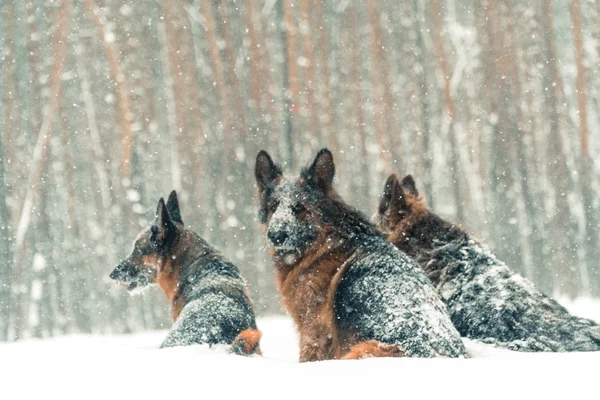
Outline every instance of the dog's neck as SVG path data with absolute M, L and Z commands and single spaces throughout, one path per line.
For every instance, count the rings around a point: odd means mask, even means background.
M 349 250 L 343 240 L 335 235 L 330 235 L 316 240 L 314 245 L 303 254 L 303 256 L 291 264 L 287 264 L 282 260 L 276 262 L 277 270 L 276 278 L 278 289 L 283 295 L 283 305 L 293 317 L 298 325 L 303 325 L 305 317 L 310 317 L 311 312 L 315 307 L 319 307 L 327 293 L 332 279 L 346 259 Z
M 429 270 L 432 266 L 428 265 L 431 258 L 432 250 L 438 247 L 451 242 L 459 240 L 467 241 L 469 237 L 467 233 L 458 225 L 449 222 L 429 210 L 415 215 L 410 215 L 398 223 L 393 231 L 386 235 L 390 242 L 413 258 L 417 260 L 422 267 Z M 442 268 L 441 264 L 435 268 Z
M 172 306 L 172 317 L 175 322 L 185 304 L 185 300 L 181 294 L 181 290 L 183 270 L 192 264 L 198 258 L 206 254 L 209 250 L 205 242 L 201 239 L 199 235 L 192 231 L 184 229 L 180 235 L 177 244 L 170 253 L 161 256 L 157 282 L 169 300 Z

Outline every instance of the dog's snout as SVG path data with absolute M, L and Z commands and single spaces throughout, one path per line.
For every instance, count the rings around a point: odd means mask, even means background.
M 127 263 L 121 263 L 110 273 L 109 277 L 114 280 L 124 280 L 133 277 L 135 268 L 131 265 Z
M 123 264 L 119 264 L 110 274 L 109 277 L 114 280 L 118 279 L 123 273 L 125 268 Z
M 288 237 L 287 233 L 283 231 L 269 231 L 267 236 L 269 240 L 272 244 L 276 246 L 280 246 L 285 242 Z

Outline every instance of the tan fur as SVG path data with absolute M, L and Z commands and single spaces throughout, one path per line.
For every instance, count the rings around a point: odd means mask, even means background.
M 173 252 L 170 257 L 162 257 L 156 254 L 148 255 L 143 257 L 144 263 L 154 268 L 156 279 L 153 283 L 158 284 L 169 300 L 171 304 L 171 313 L 173 321 L 177 320 L 186 302 L 182 295 L 176 296 L 180 292 L 181 280 L 181 266 L 177 261 L 181 256 L 191 245 L 190 243 L 191 237 L 185 230 L 181 235 L 177 244 Z
M 300 361 L 315 361 L 333 358 L 333 353 L 338 353 L 333 342 L 333 312 L 327 309 L 327 305 L 332 304 L 332 300 L 326 300 L 331 291 L 330 287 L 333 277 L 338 271 L 344 260 L 344 255 L 334 251 L 330 251 L 326 245 L 322 245 L 311 254 L 306 256 L 296 265 L 290 269 L 279 268 L 277 275 L 277 285 L 282 297 L 282 303 L 295 322 L 299 332 L 300 340 Z M 317 239 L 316 243 L 324 243 Z
M 148 256 L 144 256 L 144 263 L 147 265 L 151 265 L 156 271 L 156 281 L 152 283 L 157 283 L 169 300 L 171 304 L 171 313 L 173 321 L 176 321 L 183 308 L 185 302 L 183 298 L 176 296 L 180 286 L 181 266 L 169 259 L 162 258 L 155 255 L 150 255 Z
M 353 360 L 366 358 L 381 357 L 404 357 L 405 355 L 396 345 L 388 344 L 376 341 L 377 340 L 372 340 L 359 343 L 353 346 L 347 354 L 341 358 L 347 360 L 353 359 Z
M 405 193 L 405 199 L 409 213 L 402 219 L 398 220 L 396 216 L 386 217 L 384 222 L 385 226 L 378 224 L 378 228 L 386 235 L 387 240 L 399 248 L 399 244 L 403 242 L 405 238 L 403 233 L 407 231 L 419 221 L 422 216 L 428 212 L 428 209 L 421 196 L 416 196 Z
M 255 354 L 262 355 L 259 345 L 260 340 L 262 335 L 260 331 L 256 329 L 248 328 L 237 335 L 232 344 L 232 348 L 234 352 L 240 355 L 248 355 Z

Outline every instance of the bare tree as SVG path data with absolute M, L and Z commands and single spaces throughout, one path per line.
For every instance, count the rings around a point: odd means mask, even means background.
M 125 182 L 130 182 L 131 178 L 131 157 L 133 149 L 132 115 L 131 110 L 127 85 L 124 75 L 121 68 L 121 63 L 119 59 L 119 51 L 115 42 L 114 33 L 108 30 L 106 26 L 106 19 L 101 10 L 94 0 L 86 0 L 86 5 L 91 15 L 92 19 L 98 28 L 102 42 L 108 61 L 110 70 L 114 80 L 115 90 L 117 96 L 120 125 L 122 132 L 122 150 L 121 169 Z
M 0 140 L 0 185 L 2 196 L 0 196 L 0 315 L 4 316 L 0 321 L 0 341 L 6 341 L 8 337 L 8 317 L 10 313 L 11 299 L 11 279 L 10 246 L 12 242 L 10 228 L 9 229 L 10 215 L 6 197 L 9 192 L 6 182 L 5 163 L 5 157 L 2 140 Z
M 60 28 L 54 38 L 54 55 L 53 66 L 50 72 L 50 102 L 46 107 L 43 120 L 34 151 L 28 180 L 26 196 L 20 214 L 19 223 L 17 228 L 13 261 L 14 281 L 18 289 L 23 280 L 25 266 L 23 262 L 25 238 L 30 226 L 32 210 L 38 193 L 40 179 L 47 152 L 53 124 L 59 108 L 62 84 L 61 77 L 64 67 L 67 50 L 67 42 L 71 21 L 71 15 L 72 5 L 71 0 L 62 0 L 57 17 L 57 24 Z M 25 307 L 25 296 L 20 290 L 15 296 L 15 337 L 20 338 L 25 325 L 23 318 Z
M 465 217 L 461 197 L 462 178 L 459 172 L 459 159 L 457 133 L 454 127 L 456 112 L 451 91 L 451 74 L 449 70 L 443 39 L 444 35 L 443 31 L 444 23 L 442 19 L 442 12 L 439 0 L 431 0 L 431 5 L 433 17 L 433 31 L 435 46 L 443 82 L 443 94 L 444 114 L 442 118 L 442 136 L 449 136 L 449 140 L 451 152 L 450 157 L 450 165 L 452 180 L 452 187 L 456 212 L 456 218 L 459 222 L 464 223 Z
M 597 264 L 600 254 L 598 247 L 598 224 L 595 206 L 593 201 L 594 195 L 592 184 L 594 180 L 592 167 L 593 163 L 590 155 L 589 146 L 589 134 L 586 89 L 586 82 L 584 60 L 585 56 L 583 38 L 583 29 L 581 17 L 582 12 L 580 0 L 570 0 L 569 4 L 574 41 L 575 59 L 575 64 L 577 69 L 576 84 L 577 98 L 579 121 L 580 144 L 581 148 L 580 153 L 580 161 L 581 175 L 580 184 L 585 222 L 585 241 L 586 259 L 588 267 Z

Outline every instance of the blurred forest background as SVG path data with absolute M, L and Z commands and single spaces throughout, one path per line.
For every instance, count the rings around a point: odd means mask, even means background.
M 294 174 L 322 147 L 329 147 L 337 158 L 337 189 L 346 200 L 371 216 L 387 175 L 412 173 L 428 203 L 439 213 L 463 224 L 516 270 L 533 280 L 544 292 L 558 296 L 600 296 L 599 179 L 600 74 L 600 1 L 561 0 L 499 1 L 415 0 L 245 0 L 4 0 L 0 10 L 0 340 L 75 332 L 121 332 L 170 326 L 167 301 L 157 289 L 135 298 L 109 280 L 108 274 L 129 252 L 135 235 L 152 220 L 158 198 L 178 189 L 185 222 L 236 263 L 249 283 L 259 315 L 281 312 L 262 232 L 258 224 L 253 171 L 257 150 L 265 149 Z

